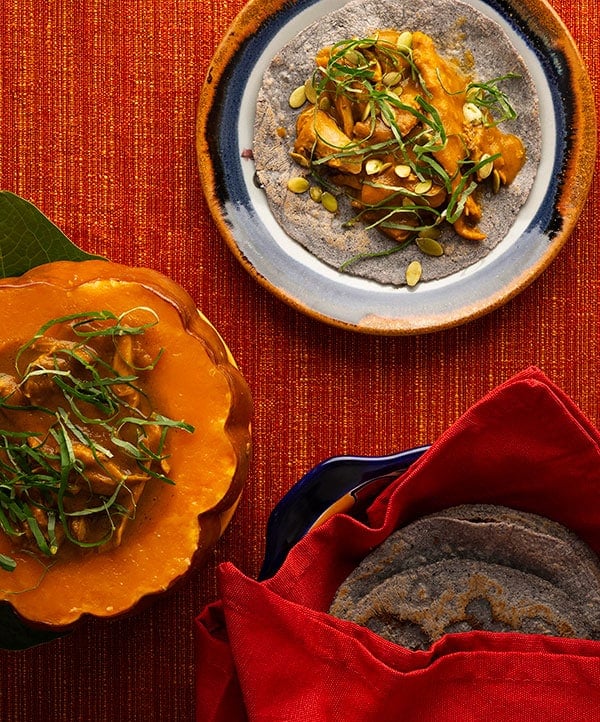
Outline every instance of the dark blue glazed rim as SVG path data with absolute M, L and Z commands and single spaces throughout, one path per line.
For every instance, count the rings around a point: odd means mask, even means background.
M 387 456 L 376 457 L 344 456 L 332 457 L 322 462 L 306 473 L 279 502 L 273 510 L 268 520 L 266 534 L 266 551 L 259 578 L 264 579 L 271 577 L 280 567 L 290 550 L 307 532 L 327 519 L 331 514 L 341 511 L 360 517 L 365 508 L 375 496 L 416 462 L 429 447 L 423 446 Z
M 220 231 L 236 258 L 259 283 L 297 310 L 319 320 L 354 331 L 390 335 L 425 333 L 462 324 L 498 308 L 523 290 L 546 269 L 572 233 L 591 184 L 596 148 L 595 109 L 590 81 L 574 41 L 556 13 L 545 0 L 465 0 L 500 23 L 526 61 L 538 88 L 543 126 L 542 163 L 529 200 L 508 237 L 481 262 L 445 280 L 420 284 L 416 289 L 396 288 L 350 277 L 326 266 L 288 238 L 273 220 L 260 191 L 253 185 L 253 163 L 242 151 L 251 148 L 255 100 L 264 68 L 274 53 L 290 37 L 318 17 L 345 4 L 345 0 L 250 0 L 233 24 L 214 56 L 198 105 L 197 146 L 200 173 L 207 201 Z

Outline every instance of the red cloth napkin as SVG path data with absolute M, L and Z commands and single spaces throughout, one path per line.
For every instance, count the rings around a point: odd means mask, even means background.
M 588 722 L 600 718 L 600 642 L 507 633 L 470 632 L 445 636 L 426 651 L 411 651 L 392 643 L 355 624 L 331 617 L 326 611 L 337 588 L 358 562 L 400 525 L 430 512 L 461 503 L 496 503 L 544 515 L 568 526 L 600 554 L 600 435 L 579 409 L 537 369 L 529 369 L 498 387 L 463 415 L 412 467 L 385 490 L 370 506 L 366 524 L 339 513 L 312 531 L 293 548 L 277 575 L 261 584 L 245 576 L 231 564 L 221 565 L 218 572 L 220 598 L 197 618 L 197 720 L 204 722 L 272 721 L 283 722 L 397 722 L 434 721 L 438 722 L 562 720 Z

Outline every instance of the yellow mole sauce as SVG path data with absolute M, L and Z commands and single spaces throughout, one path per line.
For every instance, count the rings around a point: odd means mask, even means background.
M 411 34 L 412 60 L 421 77 L 419 82 L 410 77 L 404 82 L 400 96 L 401 103 L 420 109 L 416 97 L 421 95 L 437 109 L 447 137 L 444 148 L 431 153 L 451 179 L 451 192 L 455 191 L 462 181 L 461 164 L 467 158 L 476 163 L 486 156 L 500 155 L 493 162 L 493 168 L 502 184 L 508 185 L 514 180 L 525 162 L 525 149 L 521 140 L 515 135 L 504 133 L 495 125 L 483 122 L 473 123 L 466 119 L 464 109 L 468 101 L 467 92 L 470 80 L 454 63 L 439 56 L 432 37 L 417 31 Z M 353 112 L 351 105 L 360 105 L 360 100 L 353 104 L 346 95 L 338 94 L 334 99 L 331 111 L 308 107 L 297 118 L 295 152 L 308 158 L 332 156 L 326 163 L 336 174 L 331 178 L 337 184 L 354 190 L 362 206 L 373 206 L 393 193 L 399 181 L 392 166 L 385 169 L 376 178 L 371 174 L 367 183 L 359 142 L 363 139 L 370 144 L 380 143 L 393 136 L 390 128 L 378 118 L 376 125 L 361 118 L 360 107 Z M 458 235 L 471 240 L 483 240 L 486 236 L 476 227 L 481 218 L 481 209 L 472 193 L 467 197 L 463 213 L 453 225 Z M 404 136 L 413 131 L 419 121 L 413 112 L 395 109 L 396 126 Z M 377 31 L 376 47 L 395 47 L 401 34 L 394 30 Z M 429 194 L 428 202 L 431 207 L 438 207 L 447 199 L 446 189 L 440 187 Z M 316 64 L 324 68 L 331 56 L 332 48 L 324 48 L 317 53 Z M 338 150 L 353 146 L 357 151 L 352 154 L 340 154 Z

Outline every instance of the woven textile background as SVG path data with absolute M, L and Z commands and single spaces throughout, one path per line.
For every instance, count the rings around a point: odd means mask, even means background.
M 194 146 L 194 118 L 198 95 L 212 55 L 244 0 L 169 0 L 0 0 L 0 186 L 32 200 L 82 248 L 127 264 L 152 266 L 184 285 L 227 341 L 252 389 L 255 404 L 253 461 L 243 499 L 234 520 L 204 567 L 178 588 L 135 617 L 104 623 L 84 623 L 69 636 L 49 645 L 18 653 L 0 652 L 0 718 L 5 722 L 77 720 L 142 722 L 192 720 L 194 707 L 193 618 L 216 596 L 215 566 L 229 559 L 248 575 L 256 575 L 262 560 L 266 519 L 272 507 L 303 472 L 325 457 L 338 454 L 383 454 L 431 442 L 486 391 L 533 363 L 568 393 L 593 421 L 600 424 L 599 391 L 600 196 L 597 176 L 575 233 L 544 275 L 508 305 L 473 323 L 434 335 L 382 338 L 344 332 L 297 314 L 256 284 L 234 259 L 215 229 L 199 185 Z M 577 41 L 598 94 L 600 82 L 600 20 L 598 0 L 550 0 Z

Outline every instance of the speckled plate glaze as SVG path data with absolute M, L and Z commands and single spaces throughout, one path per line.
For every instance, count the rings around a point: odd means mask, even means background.
M 266 579 L 273 575 L 280 567 L 292 547 L 311 529 L 321 524 L 335 513 L 346 512 L 358 517 L 379 492 L 402 474 L 425 453 L 429 447 L 424 446 L 381 457 L 349 456 L 339 456 L 326 459 L 307 472 L 283 497 L 274 508 L 268 520 L 267 526 L 265 555 L 259 578 Z
M 340 273 L 319 261 L 286 235 L 271 215 L 263 192 L 255 185 L 253 161 L 244 152 L 252 147 L 255 102 L 263 73 L 274 54 L 301 29 L 345 4 L 346 0 L 250 0 L 235 20 L 215 53 L 199 100 L 197 120 L 197 151 L 201 180 L 211 212 L 225 241 L 241 264 L 261 284 L 293 308 L 323 322 L 350 330 L 381 335 L 406 335 L 430 332 L 456 326 L 489 313 L 517 295 L 547 268 L 571 234 L 590 188 L 596 150 L 596 125 L 592 86 L 576 45 L 560 18 L 545 0 L 466 0 L 469 4 L 501 25 L 527 64 L 539 93 L 542 128 L 542 161 L 530 196 L 504 240 L 484 259 L 444 279 L 420 284 L 413 289 L 386 286 Z

